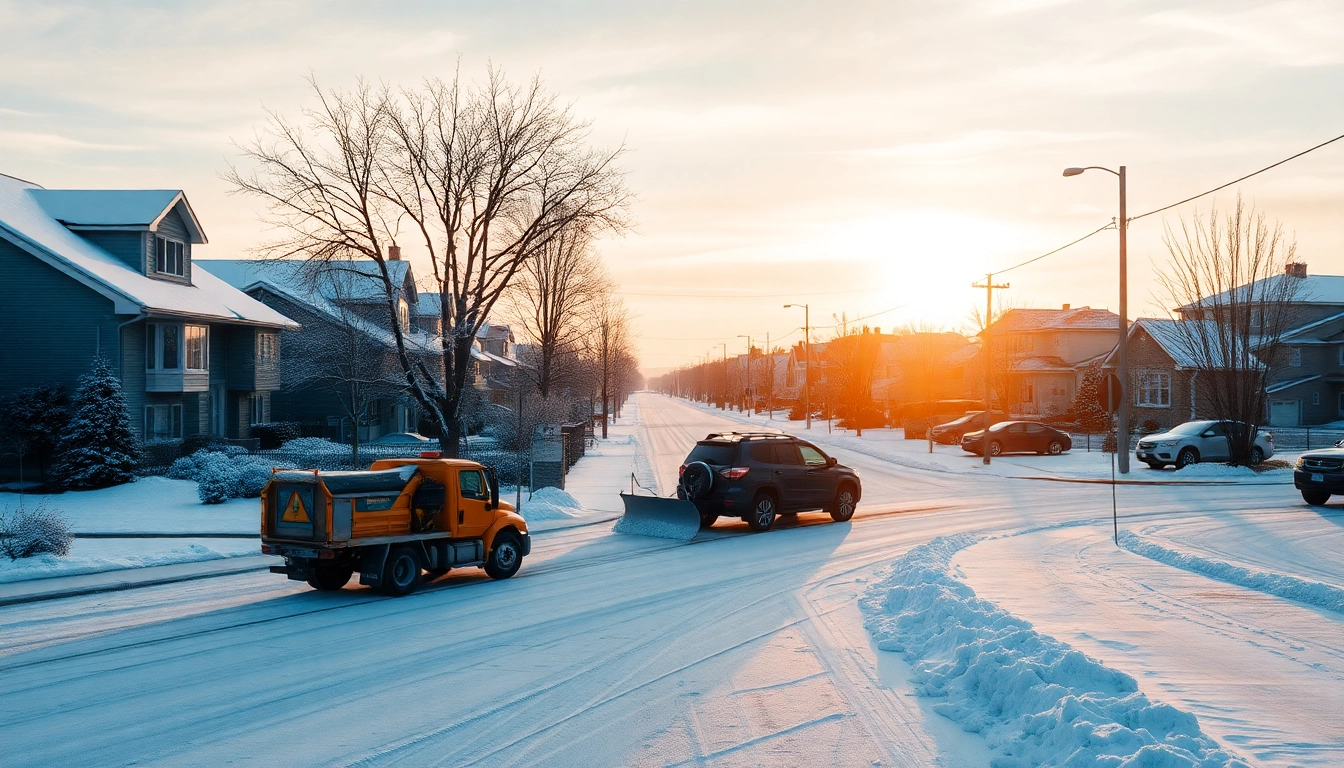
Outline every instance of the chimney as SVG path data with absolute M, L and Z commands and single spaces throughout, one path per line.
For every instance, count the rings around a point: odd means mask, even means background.
M 1307 263 L 1303 262 L 1290 262 L 1285 265 L 1285 273 L 1293 277 L 1300 278 L 1307 278 Z
M 1072 306 L 1068 303 L 1066 303 L 1062 305 L 1062 310 L 1070 310 Z
M 388 259 L 392 261 L 401 261 L 401 250 L 399 246 L 395 244 L 393 244 L 388 247 Z

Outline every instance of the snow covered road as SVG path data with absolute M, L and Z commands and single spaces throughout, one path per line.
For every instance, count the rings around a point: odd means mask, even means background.
M 865 494 L 852 524 L 835 524 L 818 512 L 766 534 L 749 535 L 742 523 L 724 521 L 689 543 L 613 535 L 609 522 L 541 533 L 517 578 L 497 583 L 468 568 L 406 598 L 386 599 L 354 585 L 337 594 L 321 594 L 269 574 L 252 574 L 11 607 L 0 611 L 0 741 L 4 765 L 243 764 L 475 765 L 989 765 L 986 741 L 933 712 L 930 699 L 914 696 L 909 669 L 896 654 L 877 651 L 864 628 L 857 600 L 882 567 L 936 537 L 968 531 L 987 537 L 1044 527 L 1052 533 L 989 540 L 960 553 L 957 563 L 984 597 L 1107 663 L 1131 663 L 1144 693 L 1198 713 L 1207 733 L 1254 762 L 1304 762 L 1333 754 L 1334 726 L 1315 724 L 1329 693 L 1308 704 L 1286 693 L 1272 701 L 1247 697 L 1216 726 L 1205 713 L 1226 702 L 1190 693 L 1213 673 L 1168 655 L 1177 643 L 1119 640 L 1149 650 L 1122 658 L 1109 643 L 1128 618 L 1107 619 L 1118 601 L 1178 636 L 1237 646 L 1256 629 L 1267 629 L 1264 677 L 1290 690 L 1328 679 L 1339 693 L 1340 616 L 1262 594 L 1245 606 L 1222 597 L 1231 587 L 1109 546 L 1109 488 L 938 474 L 839 449 L 833 453 L 862 472 Z M 1156 525 L 1184 544 L 1235 547 L 1235 540 L 1201 533 L 1208 514 L 1293 507 L 1282 487 L 1122 488 L 1124 523 L 1137 531 Z M 735 423 L 676 400 L 641 394 L 642 443 L 651 476 L 666 493 L 692 440 Z M 1161 572 L 1147 581 L 1174 586 L 1140 604 L 1133 567 Z M 1259 720 L 1275 733 L 1238 743 L 1239 724 Z M 1317 563 L 1300 569 L 1339 581 L 1332 565 Z M 1056 573 L 1008 573 L 1025 560 Z M 1027 549 L 986 555 L 994 545 Z

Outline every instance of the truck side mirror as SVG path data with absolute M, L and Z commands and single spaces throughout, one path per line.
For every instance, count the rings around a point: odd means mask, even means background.
M 493 467 L 486 467 L 490 489 L 490 496 L 489 509 L 491 510 L 499 508 L 499 488 L 496 474 Z

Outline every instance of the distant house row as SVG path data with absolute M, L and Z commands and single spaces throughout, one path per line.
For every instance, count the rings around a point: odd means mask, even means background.
M 356 425 L 321 387 L 290 387 L 296 373 L 287 350 L 302 351 L 336 326 L 354 330 L 373 355 L 384 355 L 392 368 L 394 351 L 386 293 L 365 262 L 350 261 L 314 277 L 298 262 L 197 259 L 193 249 L 208 242 L 200 223 L 181 190 L 49 190 L 29 182 L 0 174 L 0 286 L 5 298 L 0 318 L 0 400 L 32 385 L 61 384 L 72 391 L 97 354 L 106 356 L 120 376 L 137 436 L 146 442 L 179 440 L 198 435 L 248 439 L 257 423 L 295 421 L 327 429 L 331 437 L 348 437 L 355 428 L 363 439 L 416 428 L 420 414 L 408 397 L 392 392 L 372 403 Z M 410 346 L 422 355 L 441 354 L 440 295 L 419 293 L 410 264 L 397 260 L 392 265 L 399 319 Z M 506 405 L 517 362 L 509 326 L 491 324 L 483 327 L 472 353 L 478 365 L 476 384 L 490 401 Z

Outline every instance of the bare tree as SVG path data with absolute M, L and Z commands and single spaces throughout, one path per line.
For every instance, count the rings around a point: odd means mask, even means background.
M 1231 463 L 1244 465 L 1252 462 L 1256 427 L 1267 415 L 1267 385 L 1281 353 L 1282 335 L 1298 323 L 1296 298 L 1304 281 L 1292 271 L 1297 244 L 1285 237 L 1280 223 L 1268 224 L 1265 215 L 1245 205 L 1239 194 L 1232 212 L 1222 216 L 1215 205 L 1206 218 L 1197 214 L 1188 222 L 1182 218 L 1179 229 L 1166 225 L 1164 239 L 1170 255 L 1170 265 L 1158 275 L 1160 290 L 1180 314 L 1182 320 L 1171 324 L 1178 343 L 1196 371 L 1196 394 L 1212 417 L 1227 421 Z
M 598 388 L 603 405 L 602 438 L 608 437 L 608 425 L 613 406 L 613 395 L 618 392 L 624 377 L 629 375 L 630 363 L 629 344 L 630 318 L 622 302 L 614 296 L 606 295 L 597 306 L 590 335 L 589 347 L 598 377 Z
M 518 319 L 524 333 L 534 346 L 529 372 L 542 398 L 549 398 L 555 387 L 570 384 L 577 373 L 578 357 L 575 353 L 591 320 L 594 307 L 607 293 L 610 283 L 603 265 L 592 250 L 590 236 L 575 225 L 561 231 L 539 249 L 535 256 L 525 262 L 508 294 L 513 313 Z
M 368 422 L 371 407 L 383 399 L 399 395 L 403 390 L 390 333 L 380 325 L 369 323 L 351 309 L 348 300 L 350 280 L 369 279 L 365 274 L 332 271 L 306 278 L 318 292 L 330 300 L 326 304 L 329 313 L 312 312 L 304 322 L 303 332 L 285 332 L 282 337 L 286 352 L 285 389 L 294 392 L 314 390 L 332 395 L 340 404 L 343 414 L 352 423 L 351 463 L 353 467 L 359 467 L 360 427 Z
M 586 147 L 590 125 L 579 120 L 534 78 L 525 87 L 512 84 L 492 69 L 480 85 L 433 80 L 416 90 L 394 91 L 360 83 L 353 92 L 324 91 L 312 82 L 318 103 L 297 125 L 272 112 L 268 131 L 242 149 L 255 168 L 247 175 L 233 167 L 225 176 L 237 190 L 259 196 L 270 204 L 270 221 L 287 235 L 267 248 L 272 256 L 299 256 L 319 263 L 353 254 L 376 262 L 385 287 L 390 324 L 396 342 L 403 386 L 440 426 L 446 453 L 456 455 L 461 434 L 461 409 L 472 366 L 471 349 L 477 333 L 524 265 L 570 227 L 587 232 L 624 228 L 628 195 L 617 161 L 623 149 L 601 152 Z M 396 289 L 387 266 L 387 247 L 394 244 L 404 222 L 430 262 L 432 281 L 440 293 L 444 354 L 435 360 L 416 359 L 397 320 Z

